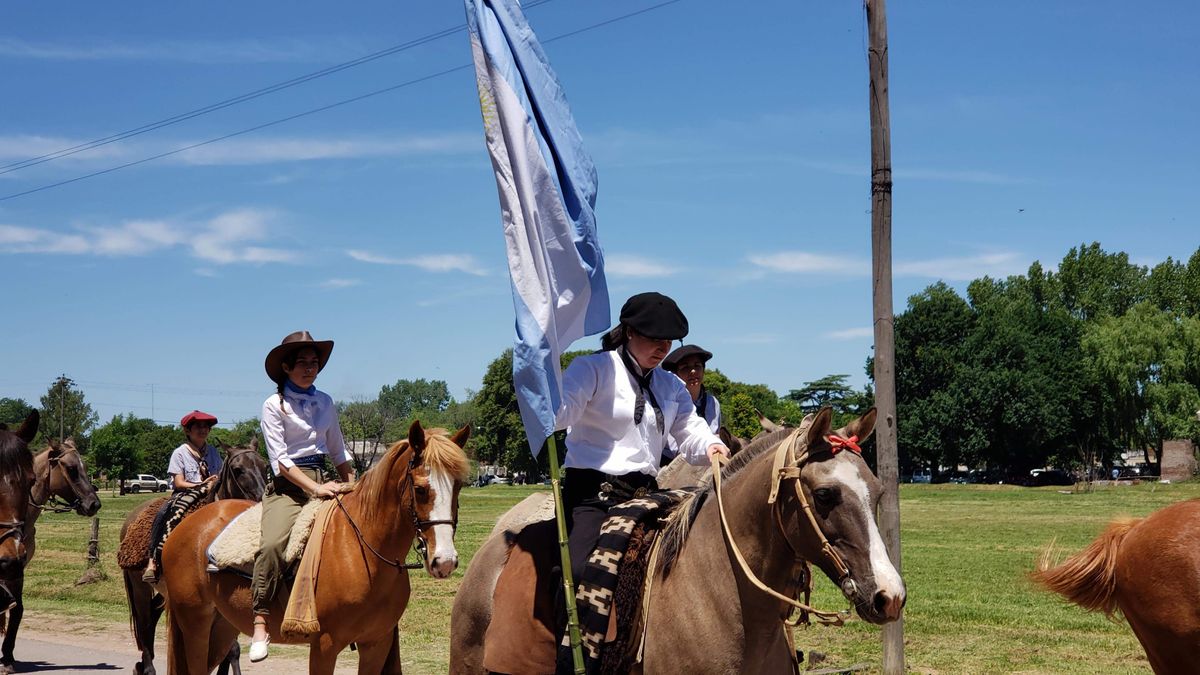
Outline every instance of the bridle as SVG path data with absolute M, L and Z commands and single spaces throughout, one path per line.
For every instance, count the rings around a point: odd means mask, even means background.
M 69 502 L 50 491 L 53 471 L 58 469 L 62 458 L 66 453 L 60 452 L 59 457 L 47 456 L 47 467 L 43 494 L 45 499 L 39 504 L 33 497 L 31 492 L 30 504 L 44 512 L 65 513 L 76 511 L 81 507 L 82 500 L 74 486 L 70 481 L 65 481 L 70 485 L 75 498 L 74 502 Z M 78 450 L 71 450 L 70 452 L 78 454 Z
M 799 480 L 803 467 L 814 457 L 807 446 L 806 438 L 809 425 L 801 425 L 776 448 L 771 477 L 771 486 L 767 502 L 772 507 L 773 519 L 796 560 L 803 568 L 805 581 L 797 591 L 805 596 L 804 602 L 776 591 L 758 578 L 746 561 L 735 541 L 724 510 L 721 486 L 721 462 L 716 455 L 712 457 L 713 489 L 716 494 L 721 523 L 725 537 L 743 572 L 754 586 L 799 611 L 795 620 L 786 620 L 788 624 L 809 623 L 810 614 L 819 623 L 841 626 L 849 616 L 849 611 L 831 611 L 819 610 L 807 604 L 811 588 L 811 575 L 807 573 L 808 562 L 793 544 L 783 523 L 779 494 L 783 481 L 790 481 L 801 510 L 820 544 L 821 554 L 835 570 L 837 583 L 848 600 L 857 591 L 857 587 L 845 562 L 821 530 Z M 845 439 L 835 435 L 825 437 L 830 443 L 833 454 L 845 449 L 861 454 L 856 437 Z
M 408 509 L 414 528 L 413 548 L 420 556 L 422 563 L 407 563 L 401 560 L 393 560 L 383 555 L 368 542 L 344 505 L 340 494 L 335 496 L 336 503 L 347 519 L 360 542 L 364 546 L 382 562 L 398 569 L 422 569 L 428 567 L 428 544 L 423 531 L 436 525 L 448 524 L 457 530 L 457 518 L 428 520 L 419 518 L 415 508 L 416 488 L 413 476 L 417 465 L 417 453 L 415 449 L 411 454 L 405 478 L 401 487 L 401 499 L 408 495 Z

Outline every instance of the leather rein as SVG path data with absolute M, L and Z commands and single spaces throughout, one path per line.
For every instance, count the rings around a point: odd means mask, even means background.
M 805 424 L 794 431 L 777 447 L 774 458 L 770 492 L 766 502 L 771 505 L 776 525 L 797 560 L 807 572 L 809 562 L 796 550 L 783 526 L 779 496 L 780 488 L 784 481 L 790 481 L 801 509 L 820 543 L 821 553 L 836 571 L 838 584 L 847 599 L 857 590 L 849 568 L 825 536 L 813 514 L 811 504 L 804 493 L 799 480 L 802 469 L 812 456 L 802 438 L 809 429 Z M 774 590 L 759 578 L 750 567 L 734 539 L 724 508 L 721 486 L 721 462 L 725 459 L 714 455 L 710 460 L 712 464 L 713 488 L 716 493 L 720 518 L 725 538 L 746 577 L 756 588 L 785 603 L 798 612 L 796 619 L 784 619 L 788 626 L 809 622 L 810 614 L 818 623 L 840 626 L 850 617 L 850 611 L 829 611 L 816 609 L 807 603 L 811 588 L 811 578 L 797 590 L 804 595 L 804 602 Z M 857 452 L 856 438 L 846 439 L 829 436 L 835 454 L 843 447 Z
M 427 520 L 419 518 L 415 506 L 415 483 L 412 475 L 417 465 L 416 460 L 417 453 L 413 452 L 410 458 L 408 469 L 401 490 L 401 499 L 407 493 L 409 497 L 408 508 L 415 532 L 413 548 L 421 557 L 421 563 L 408 563 L 401 560 L 393 560 L 383 555 L 368 542 L 344 505 L 340 494 L 335 496 L 335 501 L 354 531 L 360 543 L 364 546 L 382 562 L 397 569 L 422 569 L 428 566 L 428 543 L 422 531 L 436 525 L 447 524 L 457 528 L 457 518 L 453 519 Z

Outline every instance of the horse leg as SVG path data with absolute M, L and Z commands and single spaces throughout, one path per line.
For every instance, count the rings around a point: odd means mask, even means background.
M 161 595 L 156 597 L 152 588 L 141 580 L 140 573 L 136 570 L 123 570 L 122 574 L 131 615 L 131 622 L 137 647 L 141 650 L 141 661 L 134 666 L 134 675 L 156 675 L 156 670 L 153 663 L 155 631 L 163 610 Z
M 326 644 L 328 640 L 322 640 L 318 639 L 310 643 L 309 664 L 308 675 L 333 675 L 335 669 L 337 657 L 340 651 L 333 649 L 332 645 Z
M 220 657 L 210 659 L 210 633 L 213 625 L 215 610 L 210 607 L 174 607 L 168 614 L 168 672 L 172 675 L 188 675 L 208 673 L 212 671 Z M 206 625 L 210 630 L 203 630 Z M 222 646 L 222 654 L 226 646 Z
M 399 654 L 398 627 L 393 627 L 392 631 L 384 638 L 368 642 L 358 642 L 359 660 L 358 675 L 402 675 L 401 661 Z
M 240 668 L 240 660 L 241 648 L 239 642 L 235 639 L 224 659 L 218 668 L 217 675 L 242 675 Z
M 23 570 L 18 578 L 8 584 L 8 590 L 16 604 L 8 612 L 8 623 L 4 635 L 4 639 L 0 649 L 0 675 L 8 675 L 15 672 L 15 660 L 13 654 L 16 638 L 23 615 Z
M 209 635 L 207 662 L 208 666 L 206 673 L 211 672 L 220 664 L 224 664 L 237 640 L 239 631 L 218 612 L 214 612 Z

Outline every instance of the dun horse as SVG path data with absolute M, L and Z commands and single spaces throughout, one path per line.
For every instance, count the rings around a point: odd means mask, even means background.
M 60 442 L 51 439 L 49 448 L 32 459 L 32 477 L 29 502 L 23 520 L 20 536 L 24 551 L 20 567 L 6 582 L 14 605 L 8 610 L 7 625 L 3 645 L 0 649 L 0 674 L 10 672 L 13 667 L 13 648 L 23 615 L 23 601 L 22 596 L 24 569 L 32 559 L 36 548 L 36 522 L 44 509 L 61 513 L 73 511 L 82 516 L 90 517 L 100 509 L 100 501 L 89 479 L 83 462 L 71 438 Z M 32 425 L 37 429 L 36 417 Z
M 1119 610 L 1125 617 L 1146 653 L 1151 666 L 1156 673 L 1200 673 L 1200 546 L 1200 499 L 1193 499 L 1164 508 L 1143 519 L 1124 519 L 1115 521 L 1087 548 L 1052 569 L 1044 558 L 1032 576 L 1040 584 L 1087 610 L 1100 611 L 1111 617 Z
M 134 666 L 134 673 L 138 675 L 154 675 L 154 635 L 163 610 L 162 596 L 156 594 L 152 586 L 142 581 L 143 568 L 122 569 L 126 596 L 130 611 L 130 622 L 137 645 L 142 655 L 141 661 Z M 226 456 L 215 487 L 201 505 L 220 499 L 238 499 L 260 501 L 265 490 L 266 463 L 258 453 L 258 440 L 256 436 L 248 447 L 228 448 L 218 442 L 225 451 Z M 152 520 L 155 512 L 164 502 L 166 498 L 148 500 L 128 515 L 120 531 L 121 543 L 125 544 L 126 535 L 131 525 L 141 519 Z M 221 669 L 222 674 L 236 663 L 239 652 L 235 643 Z
M 322 632 L 302 640 L 290 640 L 280 632 L 287 593 L 281 593 L 268 618 L 273 641 L 309 643 L 309 674 L 332 673 L 338 653 L 354 641 L 359 651 L 359 673 L 401 674 L 397 624 L 410 598 L 410 581 L 402 560 L 416 539 L 427 573 L 444 580 L 456 569 L 458 560 L 453 538 L 457 522 L 459 492 L 469 467 L 462 449 L 470 433 L 466 426 L 451 437 L 423 430 L 419 423 L 413 423 L 407 440 L 394 444 L 374 467 L 363 475 L 354 491 L 342 498 L 345 509 L 335 511 L 327 524 L 321 550 L 320 576 L 314 601 Z M 253 629 L 249 581 L 233 573 L 206 573 L 205 550 L 225 525 L 252 504 L 239 500 L 216 501 L 187 517 L 169 537 L 163 553 L 163 576 L 168 613 L 168 664 L 171 674 L 207 674 L 220 661 L 240 632 L 249 635 Z
M 826 409 L 806 419 L 800 428 L 773 431 L 750 443 L 724 468 L 720 494 L 732 540 L 724 535 L 718 495 L 710 481 L 683 506 L 666 531 L 645 608 L 644 658 L 636 673 L 785 673 L 793 670 L 792 652 L 782 620 L 790 605 L 755 586 L 733 552 L 735 543 L 751 570 L 771 590 L 794 598 L 807 560 L 815 564 L 840 587 L 862 618 L 877 625 L 898 619 L 907 597 L 903 581 L 887 555 L 873 515 L 883 487 L 859 455 L 829 442 L 831 411 Z M 469 567 L 456 598 L 451 623 L 451 673 L 513 672 L 554 672 L 557 613 L 551 599 L 556 583 L 557 550 L 552 539 L 529 541 L 525 529 L 509 550 L 512 533 L 498 532 L 483 545 Z M 526 607 L 493 606 L 493 597 L 515 597 L 496 588 L 503 567 L 518 560 L 530 568 L 519 586 L 539 591 Z M 866 439 L 874 430 L 875 410 L 837 432 L 838 437 Z M 511 625 L 489 636 L 493 617 L 526 624 L 514 630 Z M 499 633 L 520 643 L 500 644 Z M 805 503 L 812 505 L 813 521 L 804 512 Z M 777 489 L 777 499 L 771 504 L 768 496 Z

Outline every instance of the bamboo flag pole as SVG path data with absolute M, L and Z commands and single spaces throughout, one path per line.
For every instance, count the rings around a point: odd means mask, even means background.
M 568 632 L 573 659 L 574 671 L 577 675 L 583 675 L 585 671 L 579 627 L 578 610 L 575 598 L 575 585 L 573 580 L 568 542 L 568 535 L 560 482 L 560 471 L 557 444 L 552 434 L 547 441 L 549 463 L 556 518 L 564 594 L 568 616 Z
M 880 509 L 880 526 L 887 551 L 898 572 L 901 568 L 900 526 L 894 361 L 894 327 L 891 246 L 892 185 L 886 8 L 886 0 L 864 0 L 869 34 L 871 157 L 873 296 L 874 336 L 875 348 L 874 371 L 876 403 L 879 415 L 876 433 L 878 475 L 884 486 Z M 899 675 L 905 672 L 903 649 L 903 616 L 895 622 L 885 625 L 883 632 L 883 672 L 888 675 Z

